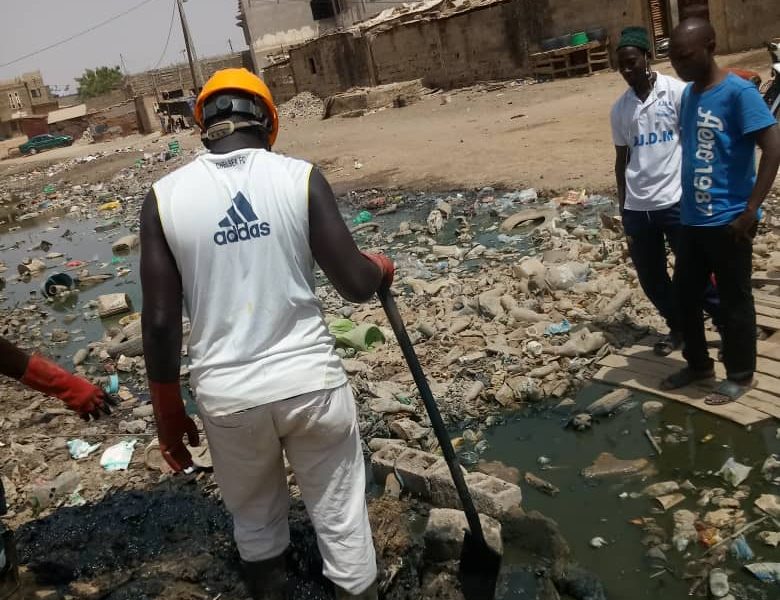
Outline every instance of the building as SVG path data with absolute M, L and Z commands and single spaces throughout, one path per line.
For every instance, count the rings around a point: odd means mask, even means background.
M 39 71 L 27 73 L 13 79 L 0 81 L 0 137 L 13 137 L 19 135 L 23 135 L 22 120 L 37 115 L 46 115 L 49 111 L 57 108 L 57 103 L 48 86 L 44 84 L 42 76 Z
M 247 46 L 253 51 L 251 64 L 258 73 L 268 62 L 268 56 L 282 52 L 293 46 L 312 39 L 323 33 L 351 27 L 356 23 L 372 17 L 383 11 L 405 4 L 402 0 L 303 0 L 292 2 L 288 0 L 238 0 L 238 25 L 242 28 Z
M 190 97 L 195 95 L 195 88 L 193 84 L 191 71 L 188 63 L 181 63 L 167 67 L 130 75 L 125 78 L 125 91 L 128 98 L 152 95 L 156 96 L 158 100 L 164 100 Z M 205 80 L 207 80 L 218 70 L 226 68 L 245 66 L 240 52 L 198 60 Z
M 529 74 L 529 55 L 540 50 L 543 41 L 577 32 L 602 29 L 613 50 L 623 28 L 630 25 L 644 25 L 651 31 L 657 45 L 668 37 L 675 24 L 688 16 L 703 16 L 710 19 L 718 34 L 718 48 L 721 53 L 735 52 L 760 46 L 763 40 L 777 37 L 780 20 L 780 0 L 632 0 L 608 2 L 600 0 L 426 0 L 386 10 L 376 16 L 348 27 L 334 30 L 289 48 L 285 57 L 267 65 L 263 73 L 279 102 L 305 90 L 324 97 L 356 87 L 373 86 L 418 79 L 429 87 L 448 88 L 469 85 L 477 82 L 521 77 Z

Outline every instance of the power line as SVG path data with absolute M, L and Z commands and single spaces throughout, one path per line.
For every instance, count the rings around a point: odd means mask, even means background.
M 152 70 L 157 69 L 163 60 L 168 49 L 172 34 L 174 22 L 175 21 L 176 3 L 172 1 L 172 10 L 169 28 L 164 48 L 159 59 L 156 63 Z
M 8 66 L 44 52 L 82 36 L 118 19 L 156 0 L 143 0 L 142 2 L 118 14 L 77 33 L 39 49 L 4 63 L 0 64 L 0 68 Z

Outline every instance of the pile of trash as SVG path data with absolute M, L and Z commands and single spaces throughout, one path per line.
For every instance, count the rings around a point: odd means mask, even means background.
M 289 119 L 307 119 L 322 118 L 324 107 L 323 100 L 308 91 L 304 91 L 286 102 L 279 105 L 278 110 L 280 118 Z

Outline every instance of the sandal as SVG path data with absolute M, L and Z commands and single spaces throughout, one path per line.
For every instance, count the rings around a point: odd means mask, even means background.
M 660 382 L 659 389 L 666 391 L 678 389 L 699 381 L 710 379 L 715 376 L 713 368 L 703 371 L 696 371 L 686 367 L 668 376 Z
M 665 357 L 682 348 L 683 344 L 681 337 L 675 334 L 671 334 L 655 344 L 654 343 L 653 350 L 654 354 L 661 357 Z
M 727 379 L 721 382 L 716 389 L 712 393 L 707 395 L 704 400 L 705 404 L 713 406 L 718 406 L 727 404 L 736 401 L 749 391 L 754 385 L 753 380 L 745 384 L 741 384 Z

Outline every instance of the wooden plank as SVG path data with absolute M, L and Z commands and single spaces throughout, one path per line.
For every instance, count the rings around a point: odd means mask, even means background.
M 777 331 L 780 330 L 780 319 L 776 318 L 769 317 L 762 314 L 757 314 L 756 318 L 756 322 L 759 327 L 773 331 Z
M 753 284 L 764 285 L 775 285 L 780 284 L 780 275 L 774 274 L 775 273 L 770 274 L 764 271 L 758 271 L 753 273 L 752 278 Z
M 758 355 L 765 358 L 769 358 L 775 360 L 780 360 L 780 344 L 777 344 L 766 341 L 758 341 L 757 345 Z
M 768 414 L 780 420 L 780 398 L 759 390 L 754 389 L 740 399 L 739 403 Z
M 755 308 L 757 315 L 762 315 L 768 317 L 776 318 L 780 318 L 780 309 L 772 306 L 765 305 L 756 300 Z
M 704 397 L 708 394 L 706 390 L 693 387 L 688 387 L 672 391 L 665 391 L 657 389 L 657 383 L 653 376 L 642 375 L 621 369 L 604 367 L 593 377 L 596 380 L 633 389 L 682 403 L 727 419 L 745 426 L 758 424 L 772 418 L 770 414 L 740 403 L 731 403 L 719 406 L 711 406 L 704 403 Z
M 674 354 L 669 357 L 659 357 L 652 353 L 651 349 L 640 347 L 632 347 L 619 354 L 606 355 L 598 364 L 602 366 L 617 368 L 640 374 L 644 373 L 654 376 L 658 379 L 656 386 L 662 378 L 684 367 L 686 363 L 682 359 L 681 355 L 674 359 Z M 780 362 L 762 357 L 757 357 L 757 372 L 755 380 L 756 389 L 775 395 L 780 395 Z M 723 379 L 727 376 L 725 369 L 721 363 L 715 362 L 715 374 L 717 379 Z M 707 389 L 712 389 L 713 385 L 707 385 Z

